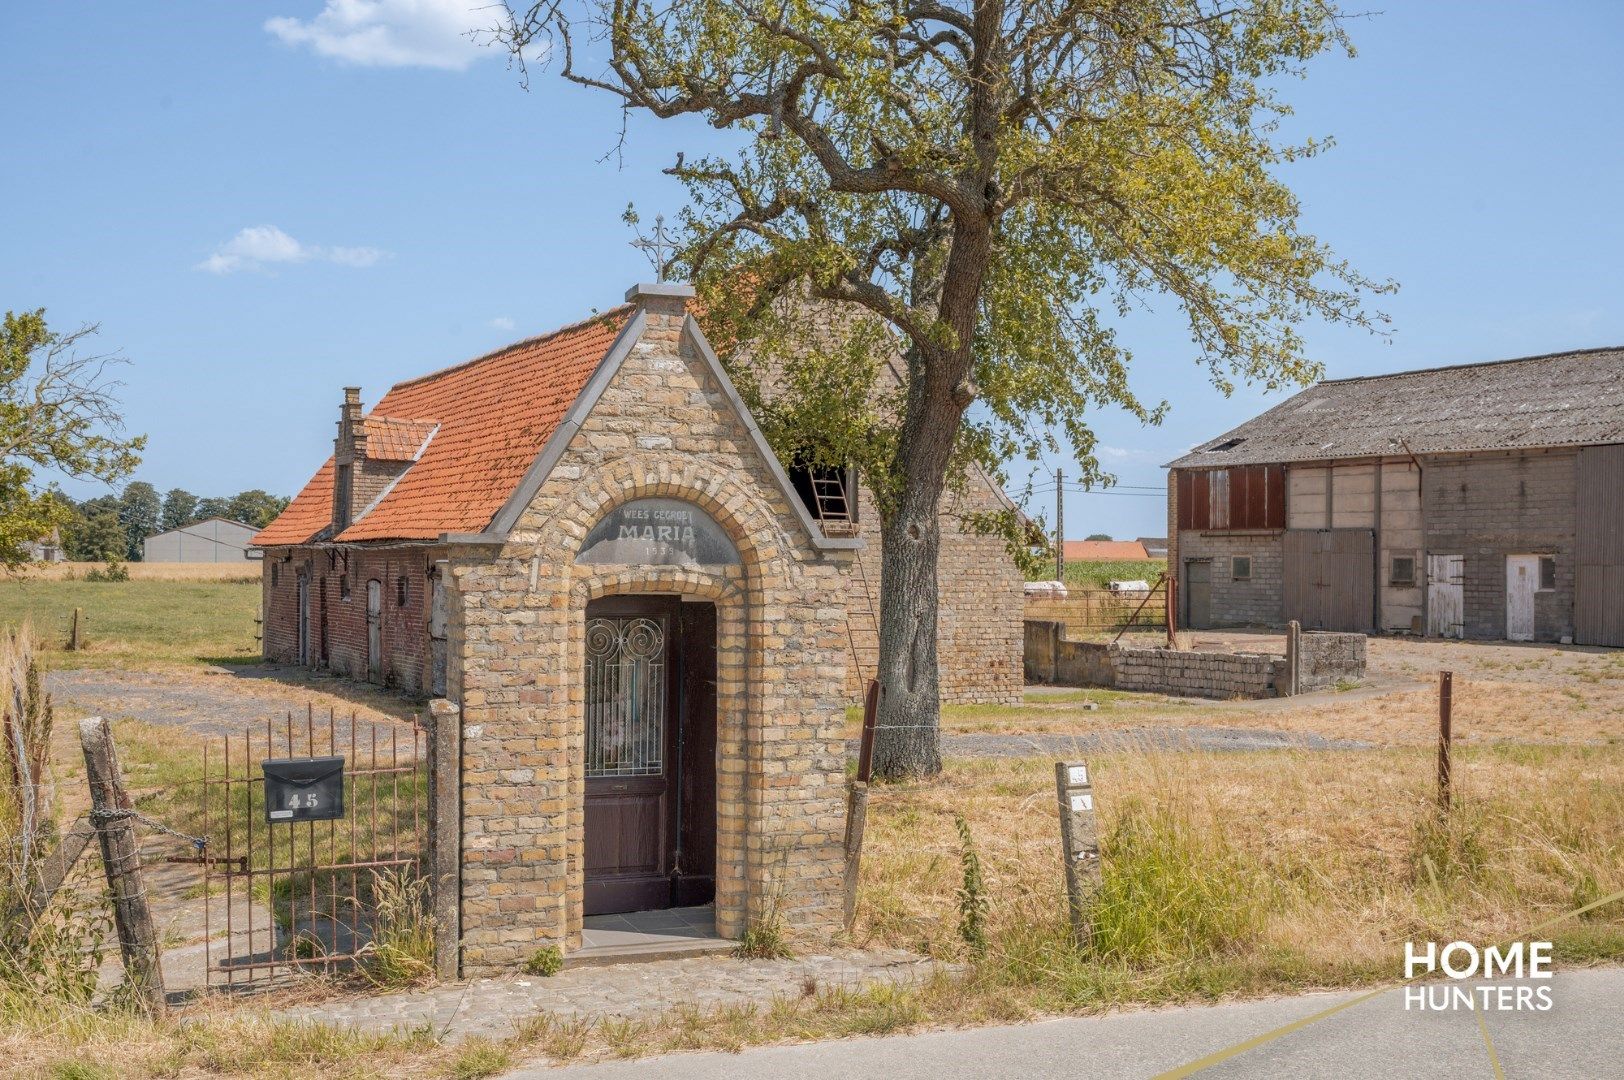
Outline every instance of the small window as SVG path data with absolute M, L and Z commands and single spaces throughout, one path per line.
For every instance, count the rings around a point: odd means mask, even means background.
M 1205 452 L 1223 452 L 1231 450 L 1237 447 L 1246 441 L 1244 438 L 1231 438 L 1208 447 Z
M 271 566 L 271 584 L 274 589 L 279 583 L 279 565 L 274 562 Z
M 408 600 L 409 592 L 408 581 L 406 576 L 403 574 L 397 578 L 397 606 L 402 607 L 406 606 Z
M 1411 556 L 1394 556 L 1391 561 L 1390 576 L 1390 585 L 1396 587 L 1413 587 L 1415 583 L 1415 559 Z
M 1232 579 L 1238 581 L 1251 581 L 1252 569 L 1252 560 L 1250 556 L 1234 556 L 1232 560 Z
M 339 594 L 341 600 L 349 600 L 351 591 L 349 578 L 347 574 L 339 576 Z
M 1542 556 L 1539 561 L 1539 590 L 1544 591 L 1551 591 L 1556 589 L 1556 560 L 1554 556 Z

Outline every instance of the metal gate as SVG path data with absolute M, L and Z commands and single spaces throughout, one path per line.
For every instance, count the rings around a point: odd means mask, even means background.
M 308 712 L 304 718 L 249 726 L 241 734 L 212 738 L 204 746 L 201 817 L 209 848 L 203 856 L 207 982 L 211 985 L 237 985 L 315 970 L 330 972 L 355 964 L 373 940 L 380 894 L 392 887 L 398 894 L 422 877 L 427 844 L 429 778 L 424 732 L 417 722 L 378 722 Z M 341 779 L 341 805 L 331 810 L 308 794 L 267 806 L 266 764 L 341 756 Z M 336 814 L 319 820 L 290 820 L 324 813 Z
M 1575 642 L 1588 645 L 1624 646 L 1624 445 L 1586 447 L 1579 452 L 1575 593 Z
M 1369 632 L 1374 624 L 1374 534 L 1368 529 L 1327 529 L 1319 530 L 1288 530 L 1284 535 L 1283 607 L 1286 620 L 1298 620 L 1304 630 L 1319 630 Z

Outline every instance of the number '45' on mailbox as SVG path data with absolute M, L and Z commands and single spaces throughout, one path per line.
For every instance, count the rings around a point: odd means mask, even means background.
M 344 816 L 344 758 L 339 756 L 266 760 L 262 762 L 265 785 L 265 808 L 267 823 L 340 819 Z

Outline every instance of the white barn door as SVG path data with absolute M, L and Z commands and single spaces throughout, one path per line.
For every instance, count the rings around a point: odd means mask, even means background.
M 1428 554 L 1427 559 L 1427 636 L 1458 639 L 1463 637 L 1464 613 L 1464 556 L 1457 554 Z
M 1511 555 L 1506 558 L 1506 639 L 1513 641 L 1533 641 L 1535 627 L 1535 598 L 1539 577 L 1539 557 L 1535 555 Z

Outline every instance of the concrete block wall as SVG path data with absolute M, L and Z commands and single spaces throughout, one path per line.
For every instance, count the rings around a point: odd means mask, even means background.
M 1321 632 L 1302 632 L 1299 639 L 1297 685 L 1300 693 L 1328 688 L 1343 680 L 1359 680 L 1365 676 L 1367 656 L 1367 635 L 1355 633 Z
M 1428 457 L 1423 459 L 1423 514 L 1428 554 L 1463 554 L 1465 564 L 1464 635 L 1473 639 L 1504 639 L 1506 626 L 1506 556 L 1515 554 L 1552 555 L 1556 562 L 1556 588 L 1535 594 L 1535 639 L 1554 642 L 1573 633 L 1576 536 L 1577 454 L 1572 449 Z
M 1212 559 L 1210 627 L 1283 626 L 1282 602 L 1283 558 L 1283 535 L 1280 531 L 1221 533 L 1186 530 L 1177 534 L 1177 566 L 1181 593 L 1186 589 L 1185 564 L 1194 559 Z M 1249 556 L 1252 561 L 1250 580 L 1233 580 L 1232 559 L 1236 556 Z M 1188 597 L 1180 595 L 1181 628 Z
M 1115 688 L 1122 690 L 1156 692 L 1174 695 L 1220 699 L 1269 697 L 1273 695 L 1277 677 L 1283 673 L 1284 659 L 1260 654 L 1240 654 L 1115 647 L 1111 650 L 1115 674 Z

